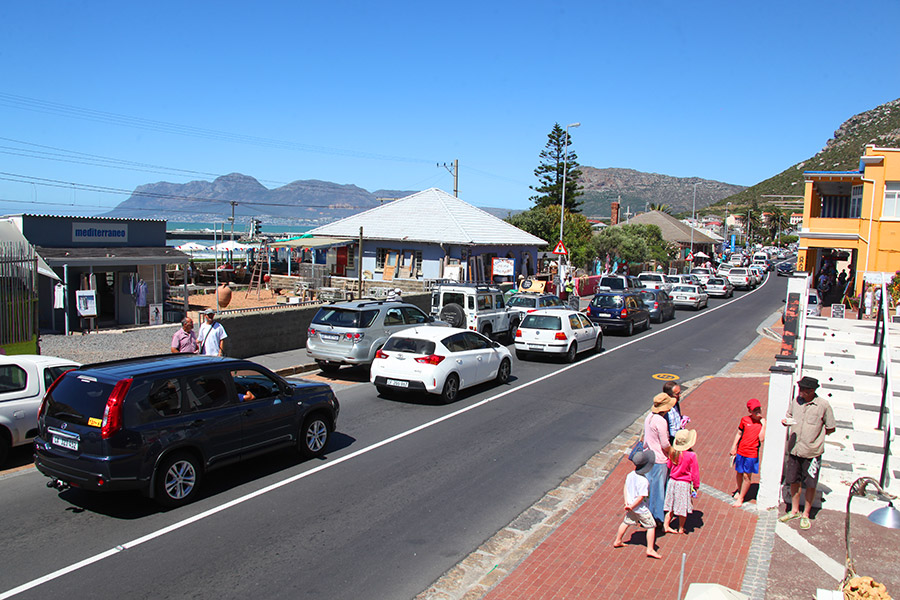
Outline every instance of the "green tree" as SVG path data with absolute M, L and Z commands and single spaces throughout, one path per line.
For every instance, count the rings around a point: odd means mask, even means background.
M 584 215 L 566 210 L 563 225 L 563 241 L 569 253 L 569 263 L 577 267 L 585 267 L 596 255 L 591 240 L 593 233 L 591 224 Z M 559 240 L 559 232 L 560 210 L 559 206 L 536 207 L 510 217 L 506 221 L 517 227 L 549 242 L 543 251 L 552 251 Z
M 671 214 L 671 208 L 668 204 L 662 203 L 656 204 L 658 203 L 650 203 L 648 207 L 650 211 L 657 211 L 662 212 L 667 214 Z
M 541 164 L 534 170 L 534 174 L 538 179 L 539 185 L 529 187 L 538 194 L 530 198 L 536 207 L 559 206 L 562 202 L 563 181 L 565 178 L 565 207 L 567 211 L 580 212 L 581 201 L 577 199 L 583 195 L 578 180 L 582 174 L 577 161 L 577 155 L 569 149 L 572 144 L 572 136 L 569 134 L 567 143 L 565 130 L 556 122 L 553 128 L 549 134 L 547 143 L 540 155 Z
M 626 225 L 607 227 L 593 238 L 592 242 L 598 256 L 603 257 L 609 254 L 611 258 L 618 258 L 629 263 L 644 262 L 654 259 L 664 261 L 668 259 L 667 251 L 668 246 L 662 238 L 660 227 L 653 225 L 646 225 L 624 224 Z

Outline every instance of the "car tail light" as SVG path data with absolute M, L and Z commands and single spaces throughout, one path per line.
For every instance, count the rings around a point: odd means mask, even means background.
M 517 329 L 515 335 L 515 337 L 522 337 L 522 333 L 521 329 Z
M 658 302 L 654 302 L 654 307 L 653 305 L 654 310 L 658 310 L 659 308 L 659 304 Z
M 627 308 L 623 308 L 620 313 L 620 317 L 623 318 L 627 318 L 628 314 Z
M 316 335 L 316 331 L 314 328 L 310 327 L 307 332 L 309 337 L 315 336 Z
M 349 332 L 345 334 L 345 338 L 353 343 L 357 343 L 364 337 L 364 333 L 349 333 Z
M 443 361 L 445 357 L 440 355 L 432 354 L 431 355 L 414 359 L 418 363 L 436 365 Z
M 384 352 L 380 347 L 376 352 L 375 357 L 377 359 L 384 359 L 388 358 L 389 355 Z
M 120 430 L 122 426 L 122 404 L 133 380 L 129 378 L 121 380 L 115 385 L 107 401 L 103 416 L 101 427 L 101 439 L 108 439 L 114 434 Z
M 567 336 L 566 336 L 565 332 L 557 332 L 555 335 L 555 339 L 558 340 L 567 340 Z

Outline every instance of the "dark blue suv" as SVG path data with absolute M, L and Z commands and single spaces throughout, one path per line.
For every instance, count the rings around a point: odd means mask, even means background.
M 62 490 L 70 486 L 92 491 L 138 489 L 164 506 L 173 507 L 193 501 L 204 473 L 249 457 L 292 445 L 306 458 L 321 456 L 336 425 L 340 404 L 327 384 L 288 381 L 252 361 L 182 354 L 167 355 L 86 365 L 63 374 L 47 391 L 38 415 L 38 435 L 35 440 L 35 464 L 39 471 L 52 479 L 47 485 Z
M 630 336 L 638 328 L 646 330 L 650 323 L 650 311 L 644 306 L 639 289 L 632 291 L 614 291 L 597 293 L 590 302 L 587 311 L 587 315 L 592 322 L 600 324 L 603 330 L 619 330 Z

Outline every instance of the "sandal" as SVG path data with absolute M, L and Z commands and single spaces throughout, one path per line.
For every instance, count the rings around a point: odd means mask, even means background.
M 777 520 L 782 523 L 786 523 L 796 518 L 800 517 L 800 513 L 786 513 L 786 514 L 782 516 Z
M 801 517 L 800 519 L 799 528 L 805 530 L 809 529 L 811 525 L 808 517 Z

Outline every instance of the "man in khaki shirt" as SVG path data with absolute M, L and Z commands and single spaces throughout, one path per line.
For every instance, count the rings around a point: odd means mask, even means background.
M 779 518 L 782 523 L 800 517 L 800 529 L 810 529 L 809 515 L 815 495 L 824 447 L 825 436 L 834 432 L 836 427 L 832 409 L 829 403 L 823 398 L 818 397 L 815 392 L 819 384 L 815 378 L 805 376 L 798 383 L 798 395 L 789 407 L 783 425 L 790 427 L 788 443 L 789 452 L 784 469 L 784 482 L 790 484 L 791 498 L 791 511 Z M 805 501 L 802 516 L 799 512 L 799 506 L 801 483 L 805 489 Z

